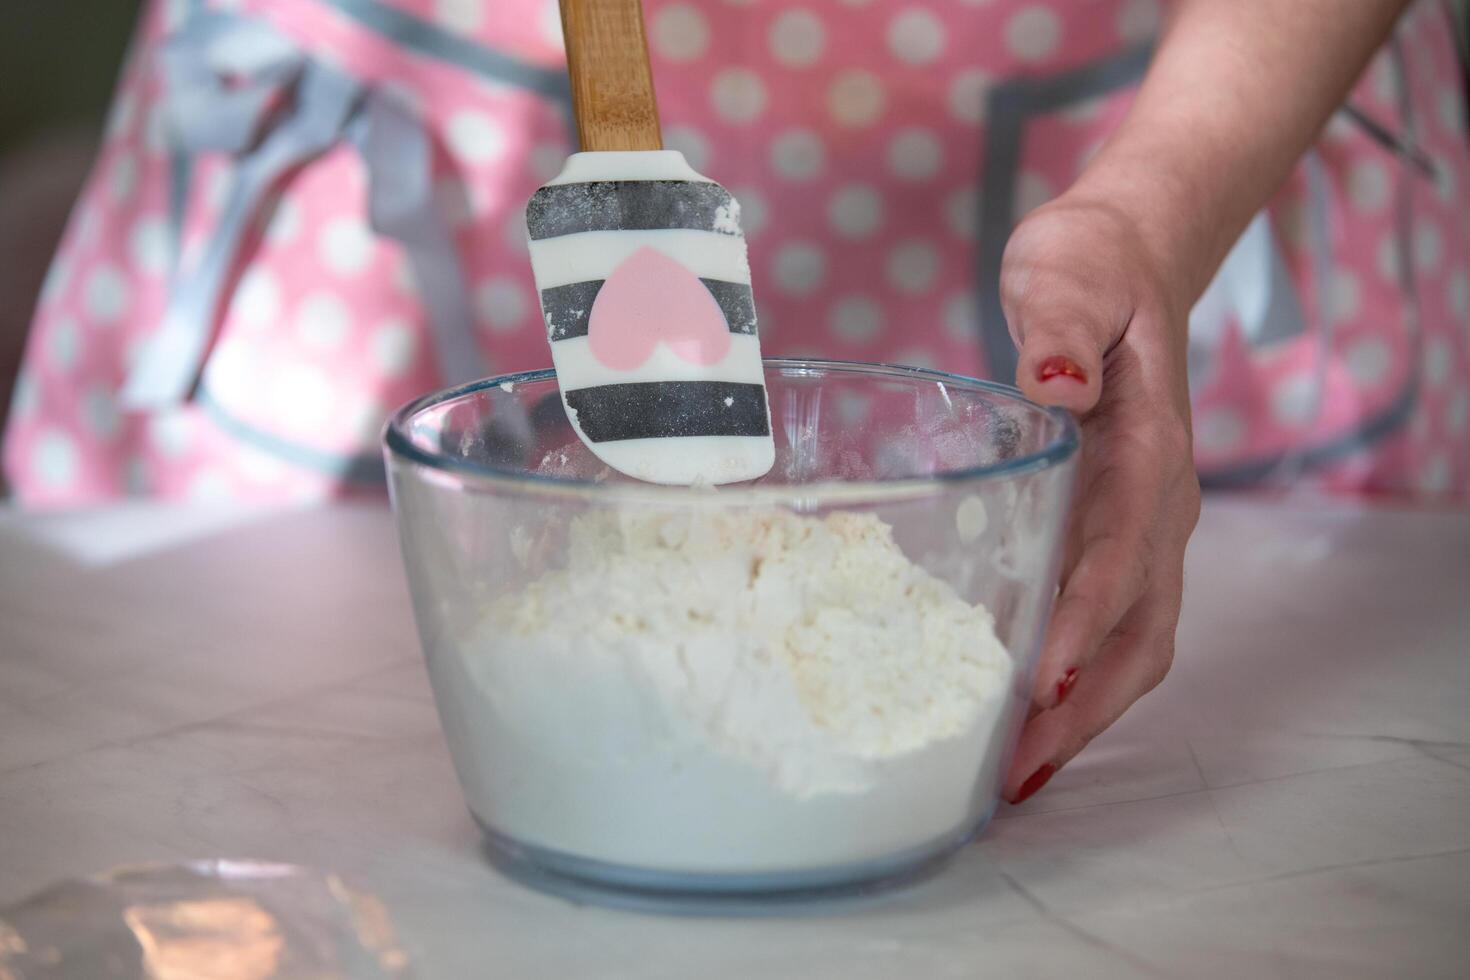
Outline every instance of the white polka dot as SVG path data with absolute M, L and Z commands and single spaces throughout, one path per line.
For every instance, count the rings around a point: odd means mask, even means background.
M 1462 268 L 1453 271 L 1448 278 L 1446 289 L 1446 301 L 1449 309 L 1454 316 L 1462 320 L 1470 316 L 1470 272 Z
M 366 270 L 373 256 L 375 245 L 374 236 L 360 219 L 354 216 L 333 219 L 325 225 L 318 238 L 318 255 L 324 267 L 341 276 L 355 276 Z
M 834 121 L 843 126 L 860 127 L 872 124 L 882 115 L 886 101 L 883 83 L 875 74 L 857 69 L 850 69 L 839 73 L 835 78 L 828 92 L 829 111 Z
M 918 348 L 909 348 L 897 354 L 893 361 L 897 364 L 926 369 L 932 369 L 938 366 L 932 352 L 926 349 Z
M 779 289 L 791 295 L 808 295 L 819 287 L 825 275 L 825 256 L 817 246 L 804 242 L 793 242 L 782 246 L 775 254 L 773 277 Z
M 192 426 L 183 409 L 177 409 L 154 415 L 148 422 L 148 435 L 150 443 L 162 455 L 172 458 L 179 458 L 188 453 L 192 445 L 193 437 Z
M 304 298 L 297 307 L 294 323 L 295 329 L 302 342 L 311 348 L 322 351 L 341 349 L 352 329 L 352 313 L 346 303 L 334 292 L 317 291 Z
M 1324 132 L 1324 139 L 1330 142 L 1343 143 L 1351 141 L 1357 138 L 1359 131 L 1357 127 L 1345 113 L 1339 111 L 1330 118 Z
M 883 330 L 884 316 L 881 306 L 870 298 L 859 295 L 850 295 L 842 298 L 833 304 L 829 316 L 829 325 L 834 334 L 849 343 L 862 344 L 870 342 Z
M 833 228 L 838 234 L 848 238 L 862 238 L 873 234 L 883 222 L 883 200 L 877 190 L 866 184 L 852 183 L 839 188 L 831 197 L 828 208 L 828 218 Z
M 725 121 L 736 124 L 743 124 L 755 121 L 763 113 L 767 100 L 765 86 L 760 76 L 753 70 L 742 68 L 726 68 L 716 75 L 711 86 L 710 99 L 715 112 Z
M 1355 209 L 1364 213 L 1376 213 L 1386 207 L 1390 199 L 1391 187 L 1391 179 L 1385 166 L 1377 159 L 1366 159 L 1358 162 L 1350 169 L 1347 180 L 1347 189 L 1349 200 Z
M 964 238 L 973 238 L 977 233 L 979 218 L 978 193 L 973 187 L 965 187 L 957 190 L 949 195 L 945 207 L 946 218 L 951 229 L 955 235 Z
M 205 386 L 213 395 L 230 402 L 241 400 L 247 401 L 253 397 L 258 389 L 257 362 L 254 345 L 235 336 L 223 339 L 209 356 L 206 371 Z
M 1453 477 L 1452 468 L 1449 457 L 1445 453 L 1441 452 L 1435 454 L 1425 465 L 1420 474 L 1419 487 L 1423 493 L 1434 496 L 1442 495 L 1450 489 Z
M 948 94 L 948 105 L 951 115 L 958 121 L 969 124 L 978 124 L 984 121 L 987 111 L 987 101 L 991 78 L 987 73 L 978 69 L 965 69 L 956 74 L 950 84 Z
M 1351 272 L 1345 269 L 1339 269 L 1333 273 L 1326 296 L 1327 313 L 1330 319 L 1336 322 L 1348 321 L 1356 317 L 1361 310 L 1361 289 L 1357 277 Z
M 413 365 L 417 346 L 415 336 L 408 324 L 399 320 L 390 320 L 382 325 L 374 332 L 371 342 L 372 355 L 375 363 L 382 374 L 390 378 L 399 377 L 407 373 Z
M 12 392 L 11 411 L 13 418 L 23 418 L 32 415 L 38 406 L 39 400 L 38 386 L 32 373 L 27 370 L 23 370 L 18 377 Z
M 887 262 L 887 278 L 896 289 L 908 293 L 917 294 L 925 292 L 933 286 L 939 270 L 939 257 L 936 248 L 924 241 L 909 241 L 898 244 L 890 251 Z
M 102 441 L 109 441 L 117 435 L 119 428 L 120 416 L 114 392 L 103 385 L 93 385 L 88 388 L 82 397 L 81 413 L 84 423 L 90 432 Z
M 1438 226 L 1422 218 L 1414 232 L 1414 248 L 1416 265 L 1421 271 L 1430 272 L 1439 266 L 1443 258 L 1443 239 Z
M 1447 429 L 1452 435 L 1457 435 L 1464 431 L 1470 421 L 1470 392 L 1462 388 L 1458 390 L 1452 395 L 1447 407 L 1445 416 Z
M 1018 176 L 1016 195 L 1016 217 L 1020 217 L 1032 211 L 1051 200 L 1055 196 L 1055 192 L 1046 178 L 1034 172 L 1026 171 Z
M 1117 17 L 1117 30 L 1121 39 L 1131 43 L 1147 40 L 1157 33 L 1160 24 L 1161 14 L 1159 0 L 1127 0 Z
M 76 239 L 78 244 L 84 247 L 93 245 L 99 236 L 102 222 L 95 205 L 86 207 L 76 218 Z
M 756 237 L 766 225 L 769 214 L 769 209 L 764 196 L 755 189 L 749 187 L 732 190 L 740 206 L 741 226 L 746 237 Z
M 1241 447 L 1245 440 L 1247 432 L 1246 424 L 1238 413 L 1228 408 L 1220 408 L 1201 413 L 1194 423 L 1194 441 L 1201 450 L 1213 456 L 1235 451 Z
M 268 214 L 266 230 L 266 239 L 269 244 L 278 247 L 287 245 L 294 241 L 300 232 L 302 224 L 301 208 L 293 195 L 287 195 L 280 198 Z
M 50 490 L 69 489 L 75 482 L 80 461 L 79 451 L 69 435 L 58 430 L 48 430 L 38 437 L 32 451 L 32 466 L 39 481 Z
M 888 150 L 888 164 L 891 171 L 901 179 L 911 181 L 927 180 L 938 172 L 943 163 L 943 147 L 938 137 L 930 130 L 914 127 L 901 129 L 890 142 Z
M 1396 106 L 1399 87 L 1397 75 L 1391 63 L 1385 59 L 1380 59 L 1371 75 L 1371 87 L 1375 99 L 1387 106 Z
M 1010 18 L 1005 29 L 1006 43 L 1012 54 L 1022 61 L 1033 62 L 1042 60 L 1050 56 L 1058 46 L 1061 36 L 1061 24 L 1055 13 L 1046 7 L 1030 6 L 1019 11 Z
M 1318 411 L 1318 390 L 1315 378 L 1310 373 L 1302 372 L 1288 377 L 1276 385 L 1271 396 L 1272 414 L 1279 423 L 1289 426 L 1299 426 L 1310 422 Z
M 1372 388 L 1384 382 L 1391 363 L 1391 354 L 1387 345 L 1381 338 L 1370 337 L 1357 342 L 1347 350 L 1344 360 L 1346 369 L 1357 385 L 1363 388 Z
M 1437 112 L 1440 124 L 1444 129 L 1453 135 L 1459 135 L 1463 130 L 1465 123 L 1465 116 L 1460 93 L 1452 87 L 1444 87 L 1437 95 Z
M 86 283 L 84 300 L 87 313 L 99 323 L 108 324 L 114 323 L 121 319 L 127 311 L 130 301 L 130 293 L 127 279 L 118 269 L 110 265 L 102 265 L 95 269 Z
M 281 293 L 274 276 L 263 267 L 253 267 L 244 274 L 234 296 L 232 312 L 246 328 L 259 330 L 273 326 L 280 317 L 281 307 Z
M 704 15 L 688 4 L 676 3 L 663 8 L 653 18 L 650 27 L 650 39 L 655 51 L 666 60 L 677 63 L 695 60 L 704 54 L 709 44 L 710 30 Z
M 838 416 L 843 426 L 854 427 L 860 426 L 868 420 L 871 412 L 872 400 L 869 396 L 856 391 L 840 390 L 836 394 L 836 407 Z
M 65 255 L 58 255 L 52 262 L 47 271 L 42 287 L 40 295 L 42 302 L 49 304 L 57 301 L 63 297 L 71 280 L 73 264 L 69 257 Z
M 691 167 L 698 171 L 702 170 L 707 166 L 709 158 L 709 145 L 705 136 L 695 129 L 685 126 L 672 126 L 663 131 L 664 145 L 668 149 L 682 153 Z
M 957 341 L 974 344 L 978 339 L 978 310 L 973 294 L 967 291 L 953 294 L 945 301 L 943 309 L 943 325 L 948 334 Z
M 776 61 L 788 67 L 797 68 L 809 66 L 819 59 L 825 47 L 825 31 L 821 20 L 809 10 L 794 9 L 783 12 L 772 23 L 768 40 L 771 53 Z
M 1424 381 L 1430 389 L 1442 389 L 1448 380 L 1452 364 L 1453 353 L 1444 337 L 1434 337 L 1425 343 L 1423 351 L 1423 361 Z
M 942 55 L 945 45 L 945 29 L 937 17 L 928 10 L 915 7 L 903 11 L 893 18 L 888 27 L 887 38 L 889 49 L 897 59 L 912 65 L 923 65 L 933 62 Z
M 530 151 L 529 160 L 532 173 L 540 180 L 547 181 L 556 176 L 562 169 L 568 154 L 567 148 L 559 143 L 538 143 Z
M 276 420 L 291 432 L 301 433 L 319 431 L 329 422 L 336 407 L 336 397 L 327 375 L 319 369 L 303 363 L 289 363 L 281 366 L 271 373 L 272 383 L 269 390 L 269 398 Z
M 358 405 L 351 414 L 349 424 L 352 432 L 361 444 L 374 444 L 381 433 L 389 411 L 383 404 L 375 400 L 368 400 Z
M 158 216 L 140 218 L 133 226 L 129 238 L 129 251 L 133 263 L 142 273 L 159 277 L 168 271 L 172 253 L 170 228 L 167 220 Z
M 80 328 L 75 319 L 70 317 L 62 317 L 52 325 L 49 337 L 49 349 L 51 365 L 60 373 L 70 372 L 77 364 L 81 350 L 81 339 Z
M 1385 280 L 1397 284 L 1400 279 L 1400 252 L 1399 239 L 1397 233 L 1387 233 L 1380 241 L 1377 249 L 1376 262 L 1378 274 Z
M 137 189 L 138 175 L 137 159 L 131 154 L 121 154 L 113 163 L 109 179 L 109 189 L 114 201 L 118 203 L 124 203 L 130 200 Z
M 505 153 L 508 141 L 504 131 L 497 121 L 483 113 L 473 110 L 460 110 L 450 117 L 446 130 L 449 147 L 457 157 L 472 165 L 483 165 L 497 161 Z
M 820 177 L 825 163 L 825 148 L 821 139 L 815 132 L 805 129 L 790 129 L 778 136 L 771 144 L 771 164 L 774 171 L 782 178 L 792 181 L 807 181 Z
M 474 32 L 482 26 L 484 21 L 484 9 L 482 0 L 434 0 L 434 15 L 436 20 L 445 26 L 462 33 Z
M 480 315 L 493 331 L 503 332 L 515 330 L 527 317 L 528 305 L 523 286 L 518 281 L 508 278 L 493 278 L 481 284 L 476 291 L 476 304 Z

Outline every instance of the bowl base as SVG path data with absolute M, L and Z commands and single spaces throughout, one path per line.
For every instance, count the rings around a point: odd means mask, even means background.
M 578 904 L 592 904 L 652 914 L 712 916 L 747 916 L 814 912 L 833 902 L 852 903 L 925 880 L 941 869 L 956 852 L 981 833 L 996 810 L 994 804 L 971 825 L 927 844 L 871 861 L 799 871 L 749 874 L 697 873 L 647 869 L 593 860 L 516 841 L 494 830 L 476 815 L 475 819 L 483 831 L 485 857 L 503 874 L 521 884 Z

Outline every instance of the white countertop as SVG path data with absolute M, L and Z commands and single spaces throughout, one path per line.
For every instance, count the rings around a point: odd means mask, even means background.
M 771 919 L 673 919 L 574 906 L 511 884 L 486 865 L 455 782 L 421 667 L 389 514 L 371 505 L 288 512 L 172 511 L 141 504 L 80 515 L 0 515 L 0 906 L 59 878 L 141 861 L 223 856 L 291 861 L 333 870 L 378 894 L 390 907 L 420 977 L 829 977 L 972 976 L 1464 977 L 1470 960 L 1470 514 L 1362 511 L 1334 503 L 1210 500 L 1193 543 L 1177 663 L 1171 676 L 1029 804 L 1003 810 L 986 835 L 931 881 L 884 897 Z

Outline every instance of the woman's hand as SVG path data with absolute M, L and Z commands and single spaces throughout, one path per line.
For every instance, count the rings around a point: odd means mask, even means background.
M 1067 539 L 1061 587 L 1038 667 L 1033 707 L 1003 791 L 1012 803 L 1024 800 L 1165 676 L 1172 662 L 1181 599 L 1183 554 L 1199 513 L 1200 491 L 1193 464 L 1185 360 L 1187 301 L 1170 294 L 1138 231 L 1124 214 L 1102 202 L 1070 193 L 1030 214 L 1013 234 L 1005 255 L 1000 285 L 1006 316 L 1020 353 L 1017 383 L 1033 401 L 1066 407 L 1078 416 L 1084 433 L 1075 500 Z

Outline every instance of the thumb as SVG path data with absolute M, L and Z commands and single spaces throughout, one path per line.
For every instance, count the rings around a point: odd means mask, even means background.
M 1105 329 L 1084 319 L 1065 316 L 1051 310 L 1033 313 L 1020 309 L 1013 318 L 1013 332 L 1020 346 L 1016 383 L 1026 396 L 1037 403 L 1062 407 L 1078 414 L 1086 413 L 1096 405 L 1101 395 Z

